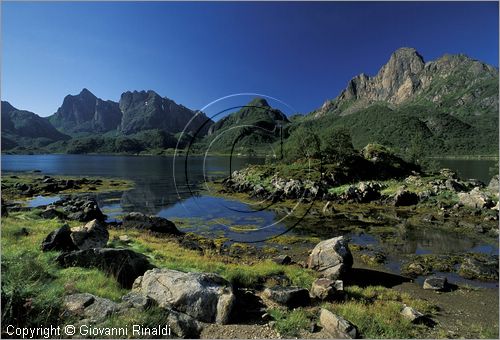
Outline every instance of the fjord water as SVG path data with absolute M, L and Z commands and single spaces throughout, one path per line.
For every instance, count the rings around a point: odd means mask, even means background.
M 212 195 L 205 184 L 205 180 L 221 179 L 229 175 L 230 158 L 221 156 L 213 157 L 178 157 L 174 160 L 172 156 L 155 157 L 88 155 L 2 155 L 2 172 L 11 172 L 40 170 L 43 175 L 100 176 L 129 179 L 135 181 L 135 188 L 125 192 L 96 194 L 99 205 L 111 221 L 126 212 L 137 211 L 161 216 L 173 220 L 183 231 L 190 231 L 208 236 L 225 236 L 234 241 L 255 242 L 286 232 L 290 225 L 290 221 L 282 220 L 273 210 L 254 211 L 250 205 L 241 202 Z M 435 254 L 473 252 L 493 254 L 498 253 L 498 246 L 479 243 L 475 240 L 442 231 L 410 230 L 400 237 L 405 240 L 404 246 L 389 251 L 394 254 Z M 440 164 L 455 170 L 464 177 L 475 178 L 488 183 L 492 175 L 489 168 L 496 166 L 496 161 L 472 160 L 463 161 L 447 160 Z M 349 233 L 353 243 L 362 244 L 380 245 L 379 240 L 368 233 L 359 234 Z M 243 157 L 231 159 L 231 170 L 237 170 L 249 164 L 259 164 L 265 161 L 260 158 L 248 158 Z M 331 237 L 336 227 L 327 222 L 322 231 L 316 230 L 315 234 L 322 237 Z M 39 197 L 29 202 L 32 206 L 51 203 L 58 197 Z M 399 266 L 398 255 L 385 266 L 398 272 Z M 344 224 L 351 226 L 356 223 L 351 220 L 339 220 L 334 221 L 339 227 Z

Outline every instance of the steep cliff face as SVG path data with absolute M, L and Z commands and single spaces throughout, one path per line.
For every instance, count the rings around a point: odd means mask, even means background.
M 71 134 L 90 133 L 88 134 L 107 132 L 112 130 L 116 130 L 120 123 L 122 114 L 117 103 L 112 101 L 105 101 L 97 97 L 88 90 L 84 89 L 77 95 L 68 95 L 64 98 L 63 103 L 56 113 L 48 118 L 51 123 L 59 130 L 65 133 Z
M 392 108 L 411 103 L 426 104 L 432 104 L 440 107 L 444 106 L 454 110 L 459 114 L 470 114 L 475 115 L 485 112 L 498 112 L 498 70 L 494 67 L 472 59 L 464 55 L 446 55 L 434 61 L 425 63 L 423 58 L 415 49 L 406 47 L 396 50 L 387 62 L 374 77 L 361 74 L 350 80 L 346 88 L 335 99 L 325 102 L 322 107 L 314 112 L 314 116 L 318 117 L 330 113 L 341 115 L 351 114 L 367 107 L 376 102 L 385 102 Z
M 144 130 L 159 129 L 174 134 L 183 131 L 186 126 L 186 132 L 201 136 L 205 135 L 213 122 L 202 113 L 196 112 L 176 103 L 172 100 L 167 98 L 163 98 L 155 92 L 151 91 L 129 91 L 122 94 L 119 104 L 120 109 L 123 114 L 122 120 L 119 129 L 123 134 L 133 134 Z

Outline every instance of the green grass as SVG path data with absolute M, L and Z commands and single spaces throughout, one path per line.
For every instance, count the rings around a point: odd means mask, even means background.
M 291 311 L 286 309 L 280 308 L 274 308 L 268 310 L 268 312 L 276 322 L 274 327 L 282 336 L 291 337 L 295 337 L 300 335 L 300 330 L 307 330 L 313 318 L 313 314 L 301 308 L 297 308 Z
M 409 305 L 423 313 L 436 313 L 436 307 L 423 300 L 412 299 L 408 294 L 400 293 L 394 290 L 379 286 L 372 286 L 365 288 L 361 288 L 357 286 L 346 287 L 348 299 L 342 303 L 327 303 L 322 306 L 331 311 L 340 315 L 354 324 L 358 329 L 364 338 L 413 338 L 420 334 L 422 326 L 414 325 L 400 314 L 403 304 Z

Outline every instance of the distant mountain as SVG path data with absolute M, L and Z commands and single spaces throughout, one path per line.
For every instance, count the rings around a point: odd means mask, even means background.
M 388 61 L 373 78 L 363 73 L 350 80 L 346 88 L 335 99 L 325 102 L 321 108 L 315 112 L 315 117 L 330 113 L 342 115 L 350 114 L 379 102 L 387 103 L 389 107 L 393 108 L 411 104 L 429 105 L 446 108 L 452 114 L 460 116 L 475 115 L 498 112 L 498 69 L 494 67 L 470 58 L 462 54 L 458 55 L 446 55 L 435 61 L 425 63 L 423 58 L 414 48 L 400 48 L 393 53 Z
M 421 55 L 413 48 L 401 48 L 394 52 L 388 61 L 374 77 L 360 74 L 349 81 L 347 86 L 335 99 L 326 101 L 322 107 L 303 118 L 302 123 L 317 126 L 343 126 L 350 129 L 355 146 L 362 147 L 368 143 L 377 142 L 405 151 L 417 144 L 428 152 L 436 154 L 498 154 L 498 69 L 463 55 L 446 55 L 436 60 L 426 63 Z
M 32 112 L 24 110 L 19 110 L 6 101 L 1 101 L 2 149 L 9 149 L 18 146 L 43 146 L 57 141 L 70 139 L 70 137 L 61 133 L 52 126 L 48 120 L 39 116 Z
M 126 92 L 121 95 L 119 107 L 123 114 L 119 129 L 120 132 L 127 135 L 150 129 L 159 129 L 169 133 L 174 134 L 181 132 L 186 128 L 187 132 L 203 137 L 208 131 L 213 122 L 202 113 L 193 111 L 183 106 L 176 103 L 172 100 L 167 98 L 163 98 L 155 92 L 151 91 L 142 91 Z
M 120 124 L 122 116 L 118 103 L 109 100 L 105 101 L 97 97 L 88 90 L 84 88 L 78 95 L 68 95 L 64 98 L 63 103 L 56 113 L 48 118 L 51 123 L 60 131 L 71 135 L 92 134 L 96 134 L 116 130 Z
M 259 147 L 276 142 L 279 137 L 280 131 L 278 126 L 283 126 L 290 123 L 287 117 L 279 110 L 272 108 L 264 98 L 255 98 L 239 110 L 221 119 L 211 126 L 204 141 L 211 144 L 211 150 L 217 151 L 230 150 L 233 144 L 237 147 L 242 149 Z

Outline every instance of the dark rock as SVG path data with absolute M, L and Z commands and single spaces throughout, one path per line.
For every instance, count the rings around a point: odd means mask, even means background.
M 55 218 L 62 219 L 66 218 L 66 215 L 63 213 L 59 211 L 54 208 L 46 208 L 46 209 L 40 212 L 39 215 L 41 217 L 45 219 L 51 219 Z
M 84 200 L 76 200 L 65 202 L 66 209 L 70 211 L 76 211 L 68 215 L 68 219 L 77 220 L 81 222 L 87 222 L 95 219 L 99 221 L 103 221 L 107 218 L 101 211 L 98 206 L 96 201 L 93 199 L 88 199 Z
M 407 190 L 403 188 L 399 188 L 394 197 L 394 205 L 397 206 L 408 206 L 415 205 L 419 202 L 419 198 L 417 194 L 413 192 Z
M 74 243 L 71 237 L 71 228 L 66 224 L 60 228 L 53 231 L 48 235 L 42 243 L 41 247 L 43 251 L 49 251 L 53 250 L 64 251 L 70 251 L 78 249 Z
M 121 285 L 126 288 L 131 288 L 133 283 L 136 278 L 142 275 L 148 270 L 153 268 L 146 256 L 127 249 L 99 248 L 101 249 L 89 249 L 70 252 L 61 254 L 56 260 L 61 266 L 66 267 L 78 266 L 87 268 L 96 267 L 114 276 Z
M 310 299 L 308 290 L 303 288 L 297 287 L 290 287 L 276 286 L 274 287 L 266 288 L 263 293 L 263 296 L 275 302 L 290 308 L 294 308 L 302 306 L 306 306 L 310 303 Z
M 441 291 L 447 290 L 448 288 L 448 282 L 446 277 L 443 277 L 433 276 L 426 279 L 425 280 L 423 285 L 423 289 Z
M 462 184 L 456 180 L 452 179 L 447 179 L 445 182 L 445 186 L 450 190 L 456 192 L 462 192 L 467 190 L 466 186 Z
M 276 257 L 275 257 L 272 259 L 273 261 L 274 262 L 281 265 L 287 265 L 291 263 L 292 261 L 291 257 L 287 255 L 280 255 Z
M 22 228 L 14 233 L 14 236 L 19 237 L 25 236 L 29 236 L 30 233 L 28 229 L 24 227 L 22 227 Z
M 164 218 L 156 216 L 150 216 L 137 212 L 131 212 L 124 217 L 122 226 L 125 228 L 145 230 L 158 233 L 174 235 L 182 235 L 183 233 L 179 231 L 176 227 L 174 223 Z

